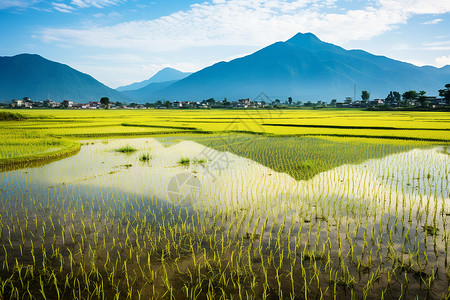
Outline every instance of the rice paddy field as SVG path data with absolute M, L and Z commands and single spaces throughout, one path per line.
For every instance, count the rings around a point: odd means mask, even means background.
M 450 299 L 450 119 L 447 112 L 369 112 L 353 110 L 117 110 L 87 111 L 65 110 L 22 110 L 23 118 L 0 118 L 0 299 Z

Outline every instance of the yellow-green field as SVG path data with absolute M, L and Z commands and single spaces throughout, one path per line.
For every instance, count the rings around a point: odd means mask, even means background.
M 8 114 L 18 111 L 0 111 L 0 129 L 0 299 L 368 299 L 450 299 L 450 146 L 448 113 L 401 113 L 346 110 L 116 110 L 83 111 L 69 110 L 21 110 L 25 118 Z
M 37 130 L 43 133 L 61 136 L 71 136 L 75 134 L 97 135 L 101 136 L 105 133 L 112 135 L 117 135 L 147 132 L 152 133 L 167 130 L 193 128 L 203 131 L 250 131 L 258 133 L 281 135 L 329 135 L 374 136 L 407 138 L 450 141 L 450 115 L 445 112 L 375 112 L 348 110 L 156 110 L 100 110 L 96 111 L 76 110 L 22 110 L 18 112 L 32 119 L 15 122 L 0 122 L 2 128 Z M 126 128 L 123 124 L 154 126 L 142 128 L 136 127 Z
M 36 161 L 32 156 L 43 153 L 37 160 L 49 160 L 74 154 L 76 140 L 88 138 L 122 137 L 203 133 L 248 133 L 269 136 L 300 136 L 335 137 L 340 141 L 345 137 L 359 137 L 370 143 L 382 140 L 383 144 L 397 140 L 396 144 L 412 141 L 449 143 L 450 139 L 450 118 L 446 112 L 372 112 L 349 110 L 158 110 L 149 110 L 3 110 L 6 114 L 19 112 L 26 118 L 22 120 L 0 121 L 0 136 L 1 140 L 0 155 L 0 168 L 5 169 L 25 162 Z

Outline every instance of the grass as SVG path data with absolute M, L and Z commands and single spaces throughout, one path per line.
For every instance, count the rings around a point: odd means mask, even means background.
M 184 157 L 182 157 L 178 162 L 178 164 L 186 166 L 188 166 L 192 163 L 195 164 L 199 164 L 204 165 L 207 161 L 207 159 L 192 159 Z
M 77 141 L 51 136 L 47 136 L 37 131 L 28 130 L 10 129 L 10 130 L 0 130 L 0 171 L 10 170 L 38 165 L 42 165 L 58 159 L 64 158 L 72 155 L 78 153 L 80 145 Z
M 197 110 L 105 110 L 98 111 L 76 110 L 27 110 L 27 114 L 18 114 L 16 110 L 2 110 L 0 117 L 0 157 L 2 164 L 20 166 L 19 161 L 28 161 L 27 166 L 31 166 L 33 162 L 46 163 L 61 157 L 62 151 L 66 155 L 77 152 L 72 150 L 79 139 L 96 138 L 171 135 L 213 134 L 246 133 L 255 136 L 238 139 L 254 140 L 264 145 L 255 146 L 248 150 L 238 147 L 233 147 L 227 141 L 222 148 L 228 147 L 230 152 L 256 160 L 279 171 L 286 172 L 298 179 L 309 178 L 317 173 L 344 162 L 357 163 L 359 158 L 364 159 L 372 157 L 368 152 L 375 153 L 377 147 L 363 146 L 373 144 L 394 145 L 396 146 L 383 146 L 383 153 L 392 153 L 422 143 L 450 143 L 450 128 L 448 114 L 444 112 L 373 112 L 353 110 L 326 110 L 215 110 L 206 112 Z M 301 145 L 295 144 L 309 156 L 299 160 L 291 158 L 302 154 L 289 144 L 290 138 L 295 141 L 297 137 L 315 137 L 319 145 L 317 149 L 306 149 Z M 325 144 L 331 139 L 342 141 L 340 145 L 344 150 L 343 155 Z M 351 149 L 350 141 L 359 140 L 357 147 L 361 149 L 356 156 L 346 149 Z M 280 145 L 289 147 L 294 154 L 280 157 Z M 214 143 L 207 142 L 208 146 L 215 147 Z M 280 138 L 276 142 L 268 137 Z M 410 146 L 404 146 L 407 140 Z M 324 162 L 320 157 L 326 158 Z
M 320 173 L 344 164 L 358 164 L 369 159 L 380 158 L 392 154 L 419 148 L 427 147 L 428 143 L 415 141 L 409 142 L 390 143 L 383 139 L 372 139 L 340 138 L 294 137 L 262 136 L 258 136 L 247 134 L 228 134 L 213 136 L 198 136 L 190 138 L 206 146 L 220 151 L 232 153 L 258 162 L 278 172 L 287 173 L 298 180 L 309 179 Z
M 207 159 L 195 159 L 194 162 L 196 164 L 205 164 L 207 161 Z
M 0 111 L 0 121 L 18 121 L 23 120 L 26 118 L 22 114 L 10 112 L 4 111 Z
M 151 159 L 151 155 L 149 154 L 142 154 L 139 159 L 144 162 L 149 161 Z
M 178 162 L 178 164 L 187 166 L 190 165 L 191 161 L 189 158 L 182 157 Z
M 114 150 L 115 152 L 124 153 L 132 153 L 137 151 L 138 150 L 134 148 L 128 145 L 120 148 L 118 148 Z

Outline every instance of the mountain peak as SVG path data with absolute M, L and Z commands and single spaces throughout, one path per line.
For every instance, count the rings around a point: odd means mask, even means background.
M 290 44 L 309 46 L 322 44 L 325 42 L 323 42 L 313 34 L 311 33 L 297 33 L 297 34 L 285 42 L 290 43 L 292 43 Z
M 182 72 L 173 68 L 167 67 L 159 71 L 150 78 L 146 80 L 139 82 L 133 83 L 129 85 L 119 87 L 115 90 L 122 91 L 137 90 L 142 88 L 150 84 L 155 83 L 170 82 L 168 81 L 180 80 L 190 75 L 191 73 Z
M 23 53 L 12 56 L 5 56 L 1 58 L 6 58 L 15 60 L 26 59 L 34 59 L 47 60 L 41 56 L 37 54 Z
M 128 100 L 128 98 L 114 90 L 109 88 L 88 75 L 78 71 L 64 64 L 49 60 L 37 54 L 29 54 L 25 53 L 9 57 L 0 57 L 0 96 L 3 100 L 20 99 L 24 97 L 29 97 L 34 100 L 42 100 L 49 98 L 59 102 L 65 99 L 76 101 L 82 101 L 97 100 L 105 96 L 116 101 L 121 101 Z
M 158 73 L 167 71 L 171 71 L 180 72 L 180 71 L 170 67 L 166 67 L 157 72 Z
M 275 43 L 244 57 L 236 59 L 226 63 L 218 63 L 195 73 L 190 76 L 152 94 L 146 97 L 156 99 L 197 100 L 223 97 L 239 99 L 247 97 L 254 97 L 263 91 L 271 98 L 285 99 L 292 97 L 301 100 L 318 100 L 345 99 L 345 97 L 354 95 L 356 85 L 358 94 L 365 89 L 369 90 L 373 97 L 383 97 L 392 90 L 400 91 L 409 89 L 424 90 L 431 94 L 439 89 L 448 78 L 447 70 L 420 68 L 409 64 L 384 57 L 376 56 L 361 50 L 347 50 L 331 43 L 324 42 L 311 33 L 298 33 L 287 41 Z

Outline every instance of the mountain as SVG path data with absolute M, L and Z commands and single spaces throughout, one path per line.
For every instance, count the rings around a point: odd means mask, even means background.
M 48 98 L 56 101 L 69 100 L 77 102 L 99 101 L 101 97 L 109 97 L 111 101 L 128 101 L 129 99 L 116 90 L 110 88 L 96 80 L 89 75 L 80 72 L 66 65 L 48 60 L 38 55 L 32 54 L 22 54 L 11 57 L 0 57 L 0 100 L 7 101 L 29 97 L 34 101 L 44 100 Z
M 164 68 L 148 79 L 140 82 L 135 83 L 125 86 L 118 87 L 116 90 L 121 91 L 133 90 L 137 90 L 142 88 L 148 85 L 153 83 L 157 83 L 168 82 L 178 80 L 185 78 L 191 74 L 193 73 L 182 72 L 172 68 Z
M 129 97 L 134 102 L 143 103 L 150 102 L 154 102 L 155 100 L 156 99 L 152 99 L 150 95 L 152 95 L 158 91 L 167 87 L 173 84 L 179 80 L 171 80 L 173 81 L 159 82 L 155 83 L 151 83 L 147 85 L 142 88 L 135 90 L 125 90 L 121 92 L 123 94 Z
M 445 84 L 450 82 L 450 65 L 439 69 L 429 66 L 421 67 L 382 56 L 377 56 L 361 50 L 347 50 L 335 45 L 324 42 L 311 33 L 300 33 L 285 42 L 277 42 L 250 55 L 227 62 L 220 62 L 197 72 L 169 86 L 151 94 L 146 98 L 176 100 L 198 100 L 210 98 L 222 99 L 226 97 L 231 100 L 248 97 L 253 98 L 263 92 L 271 98 L 285 100 L 289 97 L 293 97 L 295 101 L 313 101 L 320 100 L 329 101 L 333 99 L 343 100 L 347 96 L 353 97 L 356 84 L 356 98 L 359 99 L 362 90 L 370 91 L 371 99 L 385 97 L 392 90 L 403 92 L 407 90 L 425 90 L 430 95 L 437 95 L 437 90 L 442 88 Z

